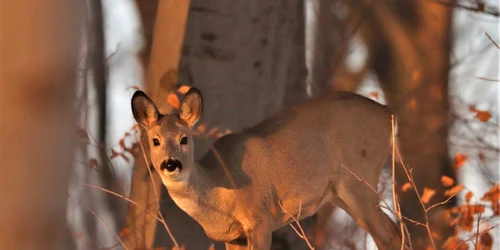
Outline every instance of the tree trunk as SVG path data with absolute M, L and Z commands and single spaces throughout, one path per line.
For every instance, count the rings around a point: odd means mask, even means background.
M 0 204 L 0 241 L 2 249 L 72 249 L 71 237 L 66 225 L 66 210 L 68 195 L 68 185 L 74 152 L 76 129 L 76 118 L 74 108 L 76 73 L 80 46 L 81 22 L 85 7 L 85 1 L 75 1 L 69 2 L 60 0 L 34 1 L 21 0 L 15 1 L 1 1 L 1 41 L 0 46 L 2 57 L 0 92 L 0 105 L 2 117 L 0 133 L 0 189 L 2 200 Z
M 146 42 L 150 39 L 150 35 L 152 30 L 152 46 L 147 45 L 142 56 L 144 60 L 148 60 L 146 76 L 146 91 L 153 99 L 162 113 L 170 113 L 172 109 L 165 100 L 167 96 L 177 82 L 177 70 L 179 62 L 189 4 L 189 0 L 175 1 L 167 0 L 158 1 L 138 1 L 142 22 L 145 27 Z M 158 204 L 166 201 L 173 205 L 173 201 L 168 196 L 164 198 L 165 188 L 162 184 L 158 174 L 151 168 L 153 174 L 151 179 L 146 161 L 150 163 L 149 159 L 144 159 L 141 153 L 136 159 L 136 164 L 132 178 L 132 186 L 130 198 L 144 207 L 152 214 L 158 214 L 159 210 Z M 129 211 L 127 217 L 127 227 L 131 233 L 126 239 L 126 245 L 132 248 L 153 248 L 157 227 L 164 227 L 156 219 L 135 205 L 129 205 Z M 187 215 L 175 205 L 167 213 L 163 213 L 167 224 L 172 228 L 179 227 L 175 223 L 179 217 L 189 219 Z M 146 156 L 150 155 L 145 133 L 141 134 L 141 139 L 145 148 Z M 148 14 L 154 13 L 156 9 L 154 30 L 148 25 L 152 25 L 152 20 Z M 161 198 L 161 202 L 156 198 Z
M 425 187 L 433 189 L 436 193 L 428 204 L 434 204 L 445 200 L 444 189 L 440 182 L 441 176 L 446 175 L 455 179 L 456 175 L 450 163 L 448 152 L 448 114 L 449 110 L 448 91 L 448 77 L 450 65 L 449 61 L 451 46 L 450 38 L 451 30 L 452 9 L 430 1 L 401 1 L 394 3 L 383 2 L 375 4 L 365 1 L 362 12 L 367 13 L 371 30 L 379 31 L 362 34 L 369 47 L 371 67 L 376 71 L 385 93 L 389 105 L 395 113 L 398 121 L 398 144 L 404 163 L 411 171 L 420 195 Z M 424 211 L 414 191 L 402 192 L 400 188 L 408 179 L 402 167 L 398 167 L 396 173 L 397 185 L 403 216 L 425 223 Z M 432 231 L 440 236 L 435 245 L 440 248 L 442 242 L 454 232 L 445 219 L 444 210 L 453 205 L 453 201 L 428 212 Z M 407 225 L 411 234 L 414 249 L 421 249 L 430 244 L 426 229 L 408 221 Z
M 237 1 L 193 0 L 190 9 L 181 64 L 180 83 L 192 85 L 200 89 L 203 93 L 205 106 L 201 123 L 206 123 L 208 128 L 217 127 L 223 130 L 227 128 L 237 131 L 257 123 L 287 105 L 293 104 L 306 98 L 305 86 L 304 13 L 304 4 L 302 0 L 288 1 Z M 162 209 L 169 216 L 173 232 L 177 240 L 188 249 L 207 249 L 209 242 L 199 225 L 191 226 L 191 218 L 179 217 L 174 223 L 172 214 L 175 204 L 168 199 Z M 206 141 L 197 137 L 196 142 L 196 154 L 198 158 L 205 153 L 212 140 Z M 172 247 L 163 229 L 156 236 L 158 246 Z M 286 227 L 284 235 L 293 235 L 295 243 L 289 240 L 287 244 L 294 248 L 302 246 L 302 240 L 297 238 L 292 230 Z M 218 243 L 217 248 L 224 248 Z M 280 232 L 274 236 L 280 237 Z

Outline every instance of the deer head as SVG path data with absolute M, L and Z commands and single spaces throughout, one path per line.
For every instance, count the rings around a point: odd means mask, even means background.
M 195 88 L 191 88 L 182 100 L 178 114 L 161 114 L 152 100 L 143 91 L 137 91 L 132 98 L 132 109 L 135 120 L 146 130 L 151 153 L 151 160 L 154 167 L 159 172 L 163 182 L 188 180 L 187 179 L 194 164 L 194 142 L 191 130 L 200 118 L 203 110 L 203 101 L 201 93 Z

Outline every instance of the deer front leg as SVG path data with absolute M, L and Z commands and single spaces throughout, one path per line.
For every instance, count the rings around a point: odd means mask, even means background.
M 271 249 L 272 241 L 272 231 L 267 230 L 264 228 L 257 228 L 257 230 L 255 229 L 251 229 L 247 230 L 246 235 L 247 233 L 247 242 L 248 250 L 267 250 Z
M 247 245 L 238 244 L 236 243 L 226 242 L 225 244 L 226 250 L 245 250 L 247 249 Z

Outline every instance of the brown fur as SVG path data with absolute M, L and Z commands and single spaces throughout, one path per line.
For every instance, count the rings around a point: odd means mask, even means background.
M 281 210 L 280 203 L 289 214 L 296 215 L 301 209 L 301 219 L 313 215 L 323 204 L 330 202 L 344 209 L 363 227 L 372 235 L 379 249 L 398 249 L 400 242 L 399 235 L 394 223 L 377 207 L 379 200 L 376 194 L 341 166 L 341 163 L 376 188 L 382 166 L 387 157 L 390 145 L 391 127 L 391 113 L 388 108 L 362 96 L 348 92 L 335 92 L 321 96 L 283 110 L 257 125 L 238 133 L 229 134 L 217 140 L 210 151 L 199 162 L 193 159 L 194 146 L 190 129 L 201 115 L 203 104 L 200 92 L 193 88 L 186 95 L 181 105 L 183 121 L 179 115 L 160 115 L 152 101 L 142 92 L 135 94 L 132 100 L 134 115 L 138 123 L 146 127 L 151 147 L 151 159 L 170 195 L 179 207 L 200 223 L 209 237 L 215 240 L 226 242 L 227 249 L 270 249 L 272 232 L 290 223 L 293 219 Z M 161 169 L 161 163 L 172 157 L 182 162 L 182 169 L 171 173 Z M 179 141 L 186 135 L 188 139 L 187 145 L 180 145 Z M 153 137 L 160 141 L 160 146 L 153 146 Z M 157 116 L 151 116 L 151 110 L 156 110 Z M 151 126 L 151 119 L 155 120 Z

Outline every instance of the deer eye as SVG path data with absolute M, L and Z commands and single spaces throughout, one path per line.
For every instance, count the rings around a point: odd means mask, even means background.
M 155 146 L 159 146 L 160 144 L 159 140 L 156 138 L 155 138 L 151 141 L 153 141 L 153 145 Z
M 186 145 L 188 142 L 188 138 L 185 136 L 181 138 L 180 143 L 182 145 Z

